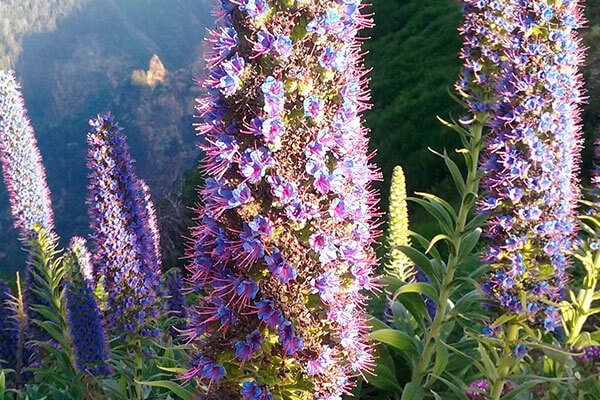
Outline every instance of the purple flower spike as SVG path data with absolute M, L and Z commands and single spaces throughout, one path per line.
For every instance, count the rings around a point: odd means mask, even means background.
M 503 313 L 518 314 L 520 320 L 552 332 L 560 325 L 559 313 L 547 304 L 561 301 L 561 293 L 568 279 L 566 269 L 571 265 L 565 252 L 571 250 L 577 225 L 574 212 L 579 194 L 577 179 L 581 141 L 581 104 L 583 100 L 583 85 L 579 68 L 583 61 L 583 50 L 576 31 L 582 21 L 580 1 L 548 2 L 521 2 L 511 3 L 494 1 L 465 0 L 465 23 L 462 29 L 465 44 L 461 55 L 464 60 L 463 78 L 457 83 L 458 90 L 467 94 L 466 100 L 472 113 L 489 120 L 490 133 L 486 139 L 486 151 L 481 164 L 485 174 L 481 184 L 488 195 L 479 205 L 480 212 L 490 216 L 485 234 L 491 242 L 483 260 L 493 268 L 483 290 L 504 309 Z
M 184 292 L 184 284 L 183 279 L 179 270 L 175 270 L 167 276 L 166 283 L 166 290 L 168 297 L 166 301 L 166 311 L 169 312 L 169 316 L 176 319 L 176 323 L 169 327 L 169 331 L 172 337 L 175 338 L 179 337 L 180 333 L 181 332 L 188 328 L 188 316 L 186 300 Z
M 82 281 L 65 285 L 65 292 L 68 315 L 68 320 L 70 332 L 73 342 L 73 347 L 76 357 L 76 364 L 79 371 L 83 372 L 87 372 L 93 375 L 107 375 L 111 374 L 111 370 L 107 363 L 108 357 L 106 335 L 104 321 L 101 312 L 100 312 L 90 281 Z
M 144 337 L 161 335 L 154 322 L 158 314 L 158 294 L 161 289 L 161 267 L 159 238 L 155 214 L 148 188 L 143 181 L 137 178 L 125 139 L 119 126 L 111 115 L 107 114 L 89 122 L 92 128 L 88 136 L 88 166 L 90 170 L 90 191 L 88 200 L 93 242 L 93 256 L 94 271 L 97 277 L 104 276 L 104 287 L 108 295 L 107 319 L 109 325 L 116 333 L 133 337 L 137 335 Z
M 369 292 L 377 288 L 372 272 L 378 260 L 372 247 L 377 233 L 377 200 L 370 184 L 381 176 L 372 164 L 366 128 L 362 125 L 361 114 L 370 107 L 358 31 L 373 24 L 363 13 L 360 0 L 295 1 L 283 6 L 267 0 L 224 0 L 219 11 L 219 26 L 209 33 L 208 71 L 202 83 L 207 94 L 198 100 L 197 110 L 202 120 L 195 125 L 202 138 L 204 184 L 199 189 L 201 201 L 188 250 L 190 285 L 198 296 L 197 304 L 189 306 L 190 324 L 184 336 L 197 353 L 185 379 L 195 378 L 205 388 L 210 378 L 204 367 L 218 362 L 227 371 L 249 375 L 246 382 L 225 375 L 202 396 L 206 400 L 237 399 L 268 400 L 295 384 L 299 397 L 320 400 L 336 400 L 353 387 L 353 378 L 373 370 L 372 344 L 368 340 L 367 314 L 364 306 Z M 251 380 L 254 370 L 275 377 L 269 383 Z M 243 57 L 243 71 L 234 70 L 228 65 Z
M 54 229 L 53 214 L 50 199 L 50 193 L 46 181 L 46 176 L 32 126 L 28 118 L 19 84 L 12 71 L 0 70 L 0 158 L 2 165 L 4 180 L 7 185 L 15 227 L 20 229 L 22 237 L 29 238 L 33 233 L 33 226 L 39 225 L 51 233 Z

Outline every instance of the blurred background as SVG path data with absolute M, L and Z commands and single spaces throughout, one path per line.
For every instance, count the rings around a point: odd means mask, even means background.
M 133 157 L 137 160 L 137 174 L 149 184 L 158 214 L 165 265 L 169 267 L 179 263 L 183 248 L 182 237 L 191 223 L 190 207 L 196 200 L 194 188 L 201 180 L 195 166 L 200 155 L 195 146 L 198 140 L 192 127 L 194 99 L 201 92 L 192 80 L 203 73 L 202 42 L 206 27 L 212 27 L 212 0 L 0 0 L 0 69 L 14 69 L 22 85 L 27 107 L 40 147 L 50 186 L 58 233 L 65 244 L 72 235 L 87 236 L 89 224 L 85 202 L 87 192 L 86 143 L 87 121 L 98 113 L 112 111 L 125 129 Z M 457 0 L 376 0 L 368 10 L 375 13 L 376 28 L 362 33 L 372 39 L 365 44 L 367 66 L 373 68 L 371 85 L 373 109 L 365 115 L 366 123 L 372 130 L 372 149 L 377 152 L 374 160 L 383 170 L 385 180 L 377 185 L 382 195 L 381 207 L 387 208 L 387 189 L 393 167 L 400 163 L 405 169 L 409 191 L 431 191 L 451 199 L 454 195 L 443 165 L 426 147 L 447 148 L 450 153 L 458 143 L 452 132 L 437 123 L 436 116 L 458 116 L 462 108 L 449 96 L 460 70 L 459 52 L 461 41 L 456 28 L 461 24 L 461 2 Z M 600 0 L 587 0 L 586 15 L 589 22 L 583 34 L 588 51 L 588 62 L 584 71 L 589 98 L 584 113 L 586 144 L 583 154 L 582 179 L 586 180 L 592 164 L 591 144 L 598 131 L 598 116 L 600 112 Z M 15 271 L 23 268 L 25 257 L 13 227 L 5 187 L 0 184 L 0 276 L 12 277 Z M 411 211 L 411 224 L 427 234 L 430 221 L 416 209 Z

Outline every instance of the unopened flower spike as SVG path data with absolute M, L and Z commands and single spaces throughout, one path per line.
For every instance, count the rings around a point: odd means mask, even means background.
M 388 241 L 389 253 L 389 260 L 386 266 L 386 272 L 408 283 L 415 272 L 413 263 L 397 246 L 411 246 L 409 227 L 409 222 L 405 176 L 401 166 L 396 166 L 394 169 L 391 183 L 389 213 L 389 237 Z

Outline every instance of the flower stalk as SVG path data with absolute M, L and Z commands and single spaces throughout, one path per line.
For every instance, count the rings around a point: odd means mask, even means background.
M 490 394 L 489 400 L 499 400 L 504 393 L 505 385 L 510 372 L 511 366 L 509 363 L 503 363 L 503 366 L 498 369 L 498 378 L 493 384 Z M 517 323 L 511 322 L 507 328 L 503 348 L 504 358 L 509 357 L 513 357 L 513 348 L 519 337 L 519 333 L 520 327 Z
M 482 147 L 482 135 L 485 122 L 480 115 L 474 120 L 470 129 L 470 137 L 467 149 L 469 155 L 466 159 L 467 163 L 467 173 L 464 183 L 458 216 L 450 241 L 451 245 L 451 251 L 439 294 L 438 309 L 425 337 L 425 346 L 419 362 L 413 371 L 411 383 L 418 385 L 422 384 L 428 373 L 432 357 L 435 351 L 435 343 L 448 314 L 448 302 L 452 293 L 452 285 L 455 273 L 460 260 L 460 250 L 467 219 L 474 206 L 474 202 L 477 196 L 479 185 L 480 172 L 478 168 L 480 154 Z

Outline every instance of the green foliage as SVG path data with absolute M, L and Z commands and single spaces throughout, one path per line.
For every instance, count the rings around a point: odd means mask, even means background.
M 437 223 L 437 233 L 431 240 L 417 233 L 413 233 L 413 246 L 397 246 L 427 278 L 429 282 L 407 282 L 390 275 L 382 281 L 393 295 L 391 305 L 392 329 L 385 327 L 372 332 L 372 339 L 386 344 L 402 359 L 401 364 L 408 366 L 410 373 L 402 384 L 402 399 L 423 399 L 426 393 L 436 396 L 448 396 L 453 387 L 452 381 L 461 382 L 464 377 L 476 372 L 470 360 L 476 353 L 478 342 L 466 334 L 474 330 L 473 321 L 482 317 L 476 290 L 476 279 L 484 269 L 476 268 L 474 272 L 470 264 L 477 253 L 483 219 L 471 213 L 478 195 L 478 187 L 480 172 L 478 168 L 484 122 L 478 116 L 470 127 L 463 127 L 441 120 L 460 136 L 460 140 L 465 147 L 456 151 L 464 158 L 466 174 L 462 173 L 454 160 L 445 152 L 437 153 L 453 178 L 460 199 L 459 206 L 455 207 L 440 197 L 427 193 L 418 193 L 419 197 L 408 198 L 422 207 Z M 384 391 L 390 391 L 389 383 L 376 381 L 371 383 Z M 436 303 L 435 314 L 431 316 L 425 301 Z M 442 257 L 440 251 L 443 247 L 447 256 Z M 378 372 L 382 369 L 378 364 Z
M 384 173 L 385 182 L 382 186 L 382 199 L 387 199 L 393 169 L 399 162 L 403 165 L 407 178 L 408 191 L 436 191 L 446 198 L 451 189 L 443 161 L 433 156 L 427 151 L 428 147 L 453 149 L 460 142 L 440 127 L 435 115 L 458 114 L 462 109 L 448 95 L 458 77 L 461 63 L 458 57 L 461 41 L 457 29 L 461 21 L 460 3 L 450 0 L 380 0 L 373 3 L 376 27 L 367 34 L 373 38 L 366 42 L 364 47 L 370 52 L 365 61 L 368 67 L 372 67 L 370 88 L 372 92 L 373 109 L 366 114 L 366 123 L 372 129 L 371 142 L 372 148 L 377 150 L 375 161 Z M 422 224 L 413 214 L 413 224 Z

